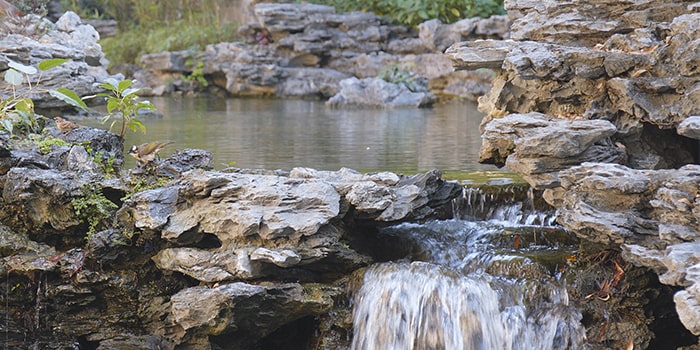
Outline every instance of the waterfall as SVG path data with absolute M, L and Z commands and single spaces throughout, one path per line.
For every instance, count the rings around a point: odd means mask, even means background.
M 533 310 L 520 303 L 503 306 L 501 293 L 511 294 L 520 287 L 516 284 L 500 287 L 512 289 L 508 292 L 492 288 L 487 279 L 476 276 L 462 276 L 438 265 L 422 262 L 407 263 L 387 263 L 374 266 L 365 275 L 365 283 L 355 296 L 353 350 L 413 349 L 418 350 L 438 349 L 493 350 L 575 349 L 583 343 L 584 330 L 578 326 L 581 315 L 567 304 L 565 291 L 552 292 L 552 301 L 543 303 Z
M 466 190 L 455 219 L 416 224 L 406 223 L 383 229 L 379 234 L 412 248 L 410 254 L 403 261 L 375 264 L 365 272 L 363 284 L 353 296 L 353 350 L 428 350 L 447 349 L 484 350 L 577 349 L 585 347 L 585 331 L 581 323 L 581 313 L 570 304 L 565 281 L 558 276 L 559 266 L 566 263 L 565 257 L 577 249 L 577 241 L 560 228 L 552 225 L 553 213 L 535 209 L 529 191 L 518 193 L 513 189 L 505 189 L 496 194 Z M 559 254 L 563 258 L 545 262 L 536 261 L 539 253 L 549 256 Z

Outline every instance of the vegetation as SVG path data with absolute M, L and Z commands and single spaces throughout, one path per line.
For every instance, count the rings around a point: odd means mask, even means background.
M 421 85 L 420 78 L 414 74 L 407 70 L 402 68 L 400 65 L 395 64 L 388 66 L 378 73 L 377 78 L 399 85 L 403 85 L 411 91 L 415 92 L 419 90 Z
M 410 25 L 417 25 L 424 21 L 436 18 L 445 23 L 452 23 L 463 18 L 478 17 L 488 17 L 495 14 L 504 14 L 503 0 L 436 0 L 432 1 L 412 0 L 359 0 L 355 1 L 335 0 L 314 0 L 315 3 L 330 5 L 343 12 L 360 11 L 372 12 L 385 17 L 399 24 Z
M 123 139 L 127 126 L 133 131 L 139 130 L 145 133 L 146 129 L 145 125 L 137 118 L 142 110 L 155 110 L 154 105 L 148 101 L 141 101 L 138 94 L 143 88 L 132 88 L 134 81 L 129 79 L 119 80 L 110 77 L 106 79 L 104 83 L 99 84 L 99 87 L 109 91 L 109 93 L 100 93 L 95 96 L 107 98 L 107 115 L 102 119 L 103 124 L 114 118 L 110 126 L 110 131 L 119 119 L 121 122 L 119 137 Z
M 34 112 L 34 102 L 28 97 L 33 93 L 43 91 L 39 88 L 42 76 L 40 73 L 38 77 L 33 83 L 31 77 L 39 73 L 55 67 L 66 62 L 68 59 L 48 59 L 39 63 L 37 67 L 26 66 L 22 64 L 12 61 L 8 62 L 9 69 L 4 73 L 4 79 L 9 85 L 11 90 L 6 98 L 0 97 L 0 129 L 5 129 L 12 137 L 17 132 L 24 134 L 37 133 L 41 131 L 43 127 L 37 118 Z M 63 95 L 76 95 L 69 90 L 64 88 L 60 88 L 55 91 L 48 91 L 51 93 L 57 93 Z
M 77 217 L 81 220 L 87 222 L 89 228 L 87 234 L 88 238 L 99 230 L 108 227 L 107 219 L 109 219 L 118 206 L 106 198 L 102 192 L 95 186 L 85 186 L 83 189 L 83 196 L 72 200 L 71 203 Z
M 237 40 L 237 24 L 221 20 L 221 7 L 228 2 L 224 0 L 197 0 L 149 1 L 97 0 L 62 0 L 65 9 L 69 9 L 77 13 L 82 17 L 93 18 L 109 18 L 117 20 L 120 32 L 117 36 L 101 40 L 102 49 L 112 64 L 119 63 L 138 64 L 138 58 L 145 54 L 166 51 L 193 50 L 203 50 L 207 44 Z
M 37 146 L 41 154 L 47 154 L 55 147 L 70 146 L 70 143 L 63 140 L 52 137 L 47 137 L 36 141 Z
M 48 7 L 50 0 L 13 0 L 15 1 L 10 1 L 20 12 L 24 14 L 31 13 L 41 15 L 46 15 Z

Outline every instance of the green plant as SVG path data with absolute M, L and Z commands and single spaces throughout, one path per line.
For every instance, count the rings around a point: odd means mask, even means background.
M 5 73 L 4 79 L 10 86 L 10 90 L 4 97 L 0 96 L 0 128 L 9 132 L 12 137 L 15 131 L 19 131 L 26 134 L 40 132 L 43 127 L 34 113 L 34 104 L 29 96 L 33 93 L 46 91 L 39 88 L 41 81 L 43 72 L 67 62 L 67 59 L 50 59 L 40 62 L 36 67 L 28 66 L 9 60 L 8 64 L 9 68 Z M 60 88 L 55 91 L 47 91 L 65 95 L 76 94 L 66 88 Z M 31 78 L 39 72 L 38 78 L 33 82 Z
M 217 24 L 213 22 L 193 23 L 183 20 L 166 22 L 159 22 L 152 24 L 134 26 L 121 30 L 117 36 L 106 38 L 100 41 L 102 47 L 111 64 L 122 63 L 137 64 L 140 57 L 145 54 L 167 51 L 192 50 L 203 50 L 208 44 L 238 40 L 235 23 L 225 23 Z
M 44 17 L 47 13 L 48 4 L 52 1 L 50 0 L 13 0 L 15 1 L 10 1 L 20 12 L 24 14 L 31 13 L 40 15 Z
M 115 175 L 116 171 L 114 167 L 114 162 L 115 158 L 112 156 L 106 156 L 104 151 L 98 151 L 93 156 L 93 161 L 98 164 L 99 164 L 101 169 L 105 176 L 105 178 L 111 178 Z
M 116 204 L 107 199 L 102 192 L 98 190 L 97 186 L 91 185 L 87 185 L 82 188 L 83 193 L 83 197 L 74 198 L 71 202 L 76 216 L 80 219 L 88 223 L 88 227 L 87 238 L 101 229 L 108 227 L 107 221 L 118 208 Z
M 418 91 L 420 88 L 420 78 L 415 75 L 409 71 L 402 68 L 398 65 L 394 64 L 387 67 L 378 73 L 377 78 L 384 80 L 391 83 L 404 85 L 405 87 L 414 92 Z
M 114 167 L 114 163 L 115 159 L 114 156 L 106 156 L 106 153 L 103 151 L 99 151 L 95 152 L 91 146 L 89 141 L 82 142 L 82 144 L 88 154 L 92 157 L 92 161 L 100 166 L 100 168 L 105 176 L 105 178 L 111 178 L 118 172 Z
M 129 184 L 129 189 L 121 200 L 124 201 L 128 200 L 133 194 L 144 191 L 162 187 L 165 187 L 166 185 L 171 179 L 166 177 L 162 177 L 150 175 L 146 175 L 142 176 L 135 176 Z
M 36 141 L 37 146 L 41 154 L 48 154 L 55 145 L 57 147 L 68 146 L 71 144 L 63 140 L 52 137 L 46 137 L 46 138 Z
M 199 61 L 195 64 L 193 60 L 187 60 L 185 64 L 188 66 L 192 67 L 192 72 L 188 75 L 183 75 L 182 79 L 186 82 L 196 82 L 200 87 L 205 88 L 208 86 L 208 82 L 204 76 L 204 72 L 203 68 L 204 64 L 203 62 Z
M 415 25 L 430 19 L 438 19 L 444 23 L 452 23 L 460 19 L 474 17 L 488 17 L 494 14 L 504 14 L 503 0 L 435 0 L 431 1 L 413 0 L 360 0 L 356 1 L 334 0 L 317 0 L 312 2 L 333 6 L 340 11 L 344 12 L 357 11 L 370 11 L 387 18 L 394 22 L 406 25 Z
M 154 105 L 148 101 L 141 101 L 138 94 L 143 88 L 131 88 L 135 80 L 128 79 L 118 80 L 110 77 L 106 79 L 104 83 L 99 84 L 100 87 L 109 91 L 108 93 L 100 93 L 95 96 L 107 98 L 107 114 L 102 121 L 103 124 L 112 119 L 114 119 L 110 125 L 110 131 L 119 119 L 121 122 L 121 127 L 118 136 L 123 139 L 127 126 L 133 131 L 140 130 L 145 133 L 146 127 L 138 118 L 142 110 L 155 110 Z

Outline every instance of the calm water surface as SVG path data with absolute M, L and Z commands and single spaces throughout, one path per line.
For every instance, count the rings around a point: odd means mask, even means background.
M 333 109 L 318 101 L 261 99 L 156 98 L 151 100 L 162 114 L 163 118 L 142 118 L 148 130 L 146 134 L 129 132 L 126 136 L 126 148 L 143 142 L 169 140 L 176 142 L 164 150 L 161 155 L 166 156 L 178 149 L 187 148 L 200 148 L 212 151 L 216 168 L 221 169 L 232 163 L 241 168 L 290 169 L 294 167 L 309 167 L 325 170 L 335 170 L 346 167 L 365 172 L 386 170 L 407 173 L 425 171 L 434 168 L 459 171 L 496 170 L 494 166 L 477 164 L 480 141 L 478 128 L 482 115 L 473 103 L 457 102 L 424 109 Z

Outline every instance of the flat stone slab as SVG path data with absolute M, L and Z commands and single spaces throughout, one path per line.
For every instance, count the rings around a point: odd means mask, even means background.
M 451 58 L 453 62 L 453 66 L 455 70 L 472 70 L 481 68 L 500 69 L 507 55 L 519 43 L 509 40 L 476 40 L 478 41 L 462 42 L 454 44 L 445 50 L 445 54 Z

